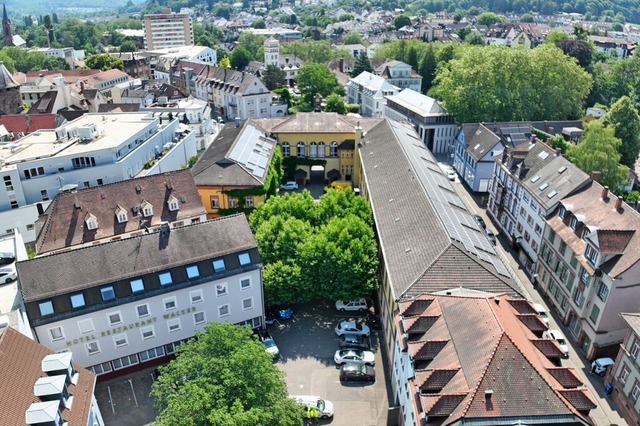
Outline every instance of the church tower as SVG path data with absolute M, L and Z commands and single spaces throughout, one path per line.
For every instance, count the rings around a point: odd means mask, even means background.
M 11 30 L 11 24 L 7 14 L 6 7 L 4 3 L 3 4 L 3 18 L 2 23 L 3 27 L 4 43 L 5 46 L 13 46 L 13 38 Z
M 265 66 L 273 65 L 280 66 L 279 49 L 279 41 L 272 37 L 270 37 L 264 41 L 264 62 Z

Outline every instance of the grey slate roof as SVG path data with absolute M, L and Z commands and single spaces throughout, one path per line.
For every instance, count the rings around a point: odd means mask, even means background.
M 40 257 L 17 263 L 23 297 L 26 303 L 134 277 L 200 261 L 256 248 L 256 243 L 245 215 L 239 214 L 172 229 L 165 238 L 160 231 L 140 236 Z
M 497 145 L 501 143 L 501 139 L 486 127 L 482 124 L 472 123 L 474 124 L 464 124 L 463 129 L 465 144 L 469 153 L 478 161 L 480 160 Z
M 620 313 L 621 316 L 624 320 L 627 323 L 634 333 L 640 336 L 640 313 Z
M 524 292 L 513 279 L 480 228 L 475 224 L 472 215 L 442 172 L 431 154 L 421 142 L 409 124 L 385 120 L 365 134 L 359 154 L 363 165 L 363 178 L 366 182 L 384 258 L 395 299 L 399 299 L 424 292 L 432 292 L 460 286 L 471 289 L 490 292 L 504 292 L 520 297 Z

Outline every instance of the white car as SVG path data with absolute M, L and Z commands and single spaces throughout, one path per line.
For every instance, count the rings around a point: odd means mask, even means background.
M 294 181 L 289 181 L 285 183 L 281 185 L 280 184 L 280 189 L 283 190 L 294 190 L 298 189 L 298 184 Z
M 569 354 L 568 344 L 563 334 L 558 330 L 548 330 L 543 333 L 543 338 L 551 339 L 556 341 L 559 345 L 561 349 L 564 354 L 565 358 L 568 358 Z
M 374 353 L 370 351 L 366 351 L 350 349 L 342 349 L 335 352 L 334 358 L 334 362 L 339 365 L 342 365 L 346 363 L 350 363 L 365 364 L 373 366 L 375 363 L 375 357 Z
M 0 283 L 9 283 L 15 281 L 17 278 L 17 273 L 15 268 L 12 264 L 11 266 L 5 267 L 0 268 Z
M 535 310 L 541 318 L 542 320 L 545 324 L 549 325 L 549 318 L 547 313 L 545 309 L 541 304 L 535 303 L 534 302 L 533 306 Z
M 332 417 L 334 414 L 334 409 L 333 405 L 330 401 L 324 400 L 317 396 L 299 395 L 289 397 L 293 399 L 298 403 L 306 407 L 314 407 L 318 409 L 318 413 L 320 417 L 324 419 Z
M 357 323 L 353 321 L 342 321 L 336 326 L 335 331 L 338 336 L 341 336 L 347 334 L 355 335 L 359 335 L 367 337 L 369 336 L 370 330 L 368 326 L 364 324 Z
M 346 301 L 338 300 L 335 304 L 336 309 L 339 311 L 360 311 L 358 312 L 366 311 L 368 308 L 366 300 L 363 298 L 356 300 Z
M 455 171 L 453 169 L 449 168 L 446 172 L 447 178 L 451 181 L 455 181 L 457 175 Z

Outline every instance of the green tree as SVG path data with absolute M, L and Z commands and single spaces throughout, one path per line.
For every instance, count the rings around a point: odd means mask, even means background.
M 352 31 L 348 33 L 342 38 L 342 42 L 344 45 L 355 44 L 362 44 L 363 40 L 360 34 L 356 31 Z
M 242 70 L 253 59 L 251 53 L 246 49 L 244 47 L 238 46 L 231 52 L 230 59 L 230 63 L 232 68 L 236 70 Z
M 615 136 L 621 140 L 621 144 L 618 150 L 621 156 L 620 162 L 630 168 L 634 167 L 640 151 L 640 117 L 630 98 L 625 95 L 613 103 L 608 111 L 603 118 L 603 121 L 606 126 L 613 126 L 615 129 Z
M 403 27 L 407 26 L 411 24 L 411 20 L 410 17 L 404 14 L 402 14 L 397 16 L 394 20 L 394 26 L 396 30 L 398 30 Z
M 231 64 L 230 60 L 228 56 L 224 56 L 220 59 L 219 64 L 219 66 L 222 68 L 231 68 Z
M 253 28 L 260 29 L 265 29 L 266 27 L 264 20 L 260 19 L 255 21 L 254 22 L 252 25 Z
M 567 40 L 569 37 L 567 33 L 563 31 L 559 30 L 555 30 L 550 32 L 549 33 L 545 38 L 543 43 L 556 45 L 559 42 L 563 40 Z
M 431 91 L 435 97 L 442 99 L 444 106 L 461 122 L 540 120 L 561 120 L 580 116 L 582 112 L 582 103 L 589 92 L 592 82 L 591 76 L 576 63 L 574 59 L 569 58 L 554 46 L 542 45 L 532 50 L 524 49 L 507 49 L 496 46 L 463 46 L 458 48 L 457 57 L 448 62 L 447 66 L 439 66 L 436 78 L 436 85 Z M 549 87 L 554 87 L 553 91 L 546 90 Z
M 431 44 L 430 42 L 420 62 L 419 67 L 419 74 L 423 77 L 422 82 L 422 92 L 426 94 L 432 86 L 436 74 L 437 62 L 432 42 Z
M 504 19 L 495 13 L 491 12 L 483 12 L 478 16 L 477 20 L 477 24 L 479 25 L 483 25 L 490 26 L 495 24 L 498 23 L 504 22 Z
M 176 358 L 166 365 L 159 368 L 161 374 L 153 384 L 151 393 L 159 414 L 153 424 L 160 426 L 171 425 L 233 425 L 246 426 L 261 425 L 302 426 L 302 409 L 288 395 L 282 372 L 274 365 L 270 356 L 248 327 L 223 323 L 211 322 L 205 327 L 205 332 L 179 346 Z
M 373 72 L 373 68 L 366 52 L 367 51 L 363 51 L 356 59 L 351 74 L 352 77 L 355 77 L 362 73 L 366 71 L 371 73 Z
M 286 86 L 286 72 L 276 65 L 271 65 L 267 66 L 265 70 L 262 74 L 262 80 L 265 85 L 269 90 L 273 90 L 282 87 Z
M 110 55 L 105 53 L 106 54 L 100 54 L 92 55 L 86 58 L 85 63 L 86 67 L 90 69 L 99 69 L 105 71 L 109 70 L 114 69 L 124 70 L 124 64 L 122 60 L 111 57 Z
M 618 192 L 624 187 L 627 180 L 628 168 L 618 163 L 621 157 L 618 150 L 622 143 L 621 140 L 615 137 L 615 131 L 614 127 L 606 127 L 601 120 L 592 120 L 594 121 L 584 123 L 584 135 L 582 141 L 577 145 L 569 145 L 568 156 L 569 160 L 586 173 L 597 171 L 601 172 L 601 184 L 610 187 L 614 193 Z
M 520 18 L 520 22 L 530 23 L 534 22 L 534 16 L 528 13 L 524 13 Z
M 122 52 L 136 52 L 138 49 L 134 41 L 130 40 L 125 40 L 120 46 L 119 51 Z
M 406 63 L 408 64 L 415 70 L 417 69 L 419 65 L 418 52 L 417 48 L 414 46 L 410 46 L 407 51 L 406 59 Z
M 485 37 L 477 31 L 472 31 L 464 40 L 464 42 L 471 45 L 477 45 L 481 46 L 485 45 Z
M 326 103 L 324 111 L 327 112 L 335 112 L 342 115 L 346 114 L 346 106 L 343 97 L 335 93 L 330 95 L 326 99 Z
M 557 42 L 556 46 L 560 49 L 567 55 L 576 58 L 580 66 L 587 70 L 591 70 L 592 56 L 592 47 L 586 41 L 571 39 L 565 39 Z
M 239 37 L 238 42 L 238 47 L 241 47 L 247 50 L 250 54 L 251 60 L 254 60 L 260 58 L 259 52 L 263 47 L 266 37 L 248 32 L 242 32 Z
M 297 83 L 304 101 L 310 104 L 312 104 L 314 96 L 318 94 L 325 98 L 339 88 L 335 75 L 323 64 L 316 64 L 310 63 L 301 67 L 297 79 Z

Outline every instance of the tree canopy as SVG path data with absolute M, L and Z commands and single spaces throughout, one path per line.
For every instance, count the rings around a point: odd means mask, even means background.
M 367 71 L 368 72 L 373 72 L 373 68 L 366 52 L 367 51 L 363 51 L 356 59 L 351 75 L 353 77 L 357 76 L 363 72 Z
M 343 97 L 335 93 L 328 96 L 325 102 L 326 104 L 324 111 L 327 112 L 335 112 L 339 114 L 346 114 L 346 105 Z
M 251 54 L 248 50 L 241 46 L 238 46 L 231 52 L 230 57 L 230 63 L 232 68 L 236 70 L 241 70 L 253 59 Z
M 266 68 L 262 75 L 262 80 L 265 85 L 269 90 L 273 90 L 282 87 L 286 86 L 286 72 L 277 65 L 270 64 Z
M 490 26 L 500 22 L 503 22 L 503 18 L 492 12 L 484 12 L 478 16 L 477 20 L 477 24 L 479 25 L 483 25 Z
M 273 426 L 302 426 L 302 409 L 292 399 L 288 398 L 282 372 L 273 364 L 271 355 L 266 352 L 264 346 L 254 336 L 250 327 L 225 323 L 211 322 L 206 327 L 205 332 L 178 346 L 176 358 L 165 366 L 159 367 L 160 375 L 153 385 L 151 394 L 155 401 L 155 407 L 160 413 L 154 423 L 158 426 L 186 425 L 191 426 L 209 425 L 232 426 Z
M 445 66 L 439 67 L 435 80 L 436 85 L 430 92 L 443 101 L 444 105 L 456 118 L 460 122 L 541 120 L 561 120 L 578 117 L 582 112 L 582 102 L 589 93 L 592 83 L 592 77 L 576 63 L 574 59 L 565 56 L 563 52 L 554 46 L 542 45 L 534 49 L 513 49 L 496 46 L 483 47 L 463 45 L 457 49 L 455 57 Z
M 376 272 L 378 263 L 377 249 L 372 226 L 373 221 L 370 207 L 364 199 L 355 195 L 352 191 L 330 189 L 316 204 L 309 192 L 288 194 L 281 197 L 271 197 L 267 202 L 256 209 L 250 218 L 264 265 L 263 278 L 266 303 L 310 301 L 317 298 L 350 299 L 367 296 L 377 288 Z
M 624 96 L 613 103 L 603 119 L 604 124 L 608 126 L 613 126 L 615 130 L 615 136 L 621 140 L 621 144 L 618 150 L 621 156 L 620 162 L 628 167 L 633 168 L 640 153 L 640 117 L 629 96 Z
M 606 127 L 601 120 L 591 120 L 593 121 L 584 123 L 584 135 L 582 141 L 577 145 L 569 145 L 568 156 L 569 160 L 586 173 L 590 174 L 594 171 L 601 171 L 601 181 L 602 185 L 609 186 L 613 192 L 619 192 L 626 183 L 628 170 L 626 166 L 618 164 L 621 157 L 618 150 L 622 143 L 619 139 L 615 137 L 615 129 L 612 127 Z
M 86 58 L 85 63 L 86 67 L 90 69 L 99 69 L 105 71 L 109 70 L 114 69 L 124 70 L 124 64 L 122 60 L 113 57 L 106 53 L 104 54 L 100 54 L 92 55 Z
M 340 87 L 334 74 L 323 64 L 316 64 L 312 63 L 301 66 L 297 79 L 297 84 L 305 102 L 312 104 L 314 96 L 318 93 L 325 98 Z

